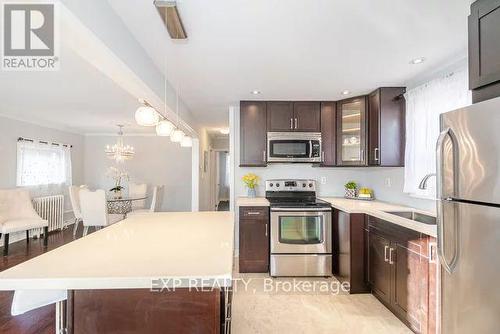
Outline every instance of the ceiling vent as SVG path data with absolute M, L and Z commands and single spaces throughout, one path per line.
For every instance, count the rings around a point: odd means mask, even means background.
M 163 21 L 167 28 L 168 33 L 172 39 L 187 39 L 187 35 L 181 20 L 177 7 L 176 1 L 155 0 L 154 3 Z

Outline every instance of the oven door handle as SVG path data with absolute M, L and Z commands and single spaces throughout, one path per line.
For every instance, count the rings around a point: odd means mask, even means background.
M 271 212 L 316 212 L 331 212 L 331 208 L 282 208 L 274 207 L 276 208 L 271 208 Z
M 312 140 L 309 140 L 309 158 L 312 158 L 313 156 L 313 147 Z

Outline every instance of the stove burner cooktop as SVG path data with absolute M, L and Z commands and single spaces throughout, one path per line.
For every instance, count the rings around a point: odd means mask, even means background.
M 282 198 L 278 200 L 276 199 L 269 199 L 271 207 L 288 208 L 323 208 L 332 207 L 329 203 L 322 200 L 318 199 L 303 201 L 292 199 L 284 199 Z

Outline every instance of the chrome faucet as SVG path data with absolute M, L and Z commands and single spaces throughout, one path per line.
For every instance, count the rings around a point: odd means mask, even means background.
M 429 173 L 431 174 L 427 174 L 421 181 L 418 187 L 419 189 L 423 190 L 427 189 L 427 185 L 428 179 L 432 177 L 437 175 L 434 173 Z

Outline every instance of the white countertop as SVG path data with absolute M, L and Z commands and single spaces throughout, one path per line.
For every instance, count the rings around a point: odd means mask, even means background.
M 409 212 L 413 211 L 436 217 L 435 213 L 420 210 L 405 206 L 378 201 L 372 201 L 354 200 L 337 197 L 321 197 L 321 199 L 330 203 L 333 208 L 349 213 L 360 213 L 369 215 L 401 226 L 433 237 L 437 237 L 437 230 L 436 225 L 429 225 L 394 215 L 384 212 L 387 211 L 392 211 Z
M 237 206 L 269 206 L 270 204 L 268 200 L 264 197 L 257 197 L 253 198 L 245 197 L 238 197 L 236 203 L 237 201 Z
M 420 210 L 406 206 L 398 205 L 375 200 L 376 201 L 367 201 L 346 199 L 341 197 L 321 197 L 319 198 L 330 203 L 333 208 L 349 213 L 358 213 L 367 214 L 418 232 L 420 232 L 433 237 L 437 237 L 437 229 L 435 225 L 430 225 L 418 222 L 384 212 L 385 211 L 413 211 L 433 216 L 436 216 L 435 213 Z M 269 201 L 263 197 L 250 198 L 246 197 L 237 197 L 237 206 L 270 206 Z
M 234 227 L 234 215 L 229 212 L 169 212 L 138 215 L 134 216 L 8 269 L 0 273 L 0 290 L 47 289 L 73 290 L 82 289 L 114 289 L 151 288 L 153 279 L 184 279 L 179 287 L 185 287 L 184 282 L 190 279 L 216 280 L 223 287 L 231 284 L 233 261 Z

